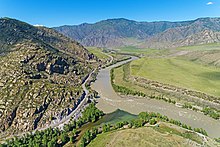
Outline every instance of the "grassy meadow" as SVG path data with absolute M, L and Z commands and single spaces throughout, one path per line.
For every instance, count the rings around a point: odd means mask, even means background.
M 220 43 L 214 43 L 210 44 L 193 46 L 181 47 L 174 49 L 165 49 L 161 50 L 157 49 L 143 49 L 135 47 L 130 46 L 118 48 L 118 51 L 124 53 L 142 54 L 144 57 L 141 58 L 130 63 L 130 69 L 130 73 L 132 76 L 141 77 L 152 80 L 157 81 L 161 83 L 168 84 L 179 87 L 197 91 L 206 93 L 210 95 L 216 96 L 220 96 L 220 89 L 217 87 L 220 87 Z M 123 77 L 125 75 L 123 67 L 119 67 L 121 68 L 114 69 L 116 77 L 116 84 L 127 87 L 131 87 L 137 90 L 140 90 L 145 92 L 149 92 L 149 91 L 135 85 L 130 82 L 124 80 Z
M 124 80 L 128 78 L 126 77 L 130 75 L 128 68 L 130 68 L 129 64 L 126 64 L 122 66 L 114 69 L 113 72 L 114 70 L 114 83 L 117 85 L 125 87 L 131 90 L 138 91 L 140 91 L 147 94 L 153 93 L 156 91 L 151 91 L 151 90 L 137 85 L 132 83 L 130 80 Z
M 88 147 L 92 147 L 94 146 L 98 147 L 109 146 L 115 146 L 120 147 L 124 146 L 129 147 L 140 146 L 138 147 L 150 146 L 148 147 L 155 146 L 188 146 L 190 145 L 186 143 L 189 143 L 188 138 L 192 144 L 198 143 L 201 144 L 202 140 L 199 136 L 194 133 L 190 133 L 185 131 L 178 127 L 174 127 L 169 124 L 161 124 L 160 127 L 143 127 L 135 129 L 128 129 L 110 132 L 101 134 L 96 137 L 88 146 Z
M 92 53 L 100 59 L 103 60 L 105 60 L 109 58 L 109 55 L 108 57 L 105 53 L 101 52 L 103 51 L 103 49 L 95 47 L 85 47 L 89 50 L 88 51 Z
M 205 51 L 216 50 L 220 50 L 220 43 L 209 43 L 211 44 L 197 45 L 193 46 L 189 46 L 181 47 L 177 48 L 177 50 L 182 50 L 197 51 L 203 51 L 207 50 Z
M 216 67 L 212 66 L 207 66 L 189 61 L 175 58 L 142 58 L 140 59 L 132 62 L 131 65 L 131 75 L 134 76 L 143 77 L 148 79 L 157 81 L 163 83 L 170 84 L 176 86 L 207 93 L 216 96 L 220 96 L 220 89 L 217 87 L 220 87 L 220 69 Z
M 135 55 L 139 55 L 150 56 L 158 56 L 165 55 L 170 53 L 170 50 L 160 49 L 155 49 L 143 48 L 139 48 L 132 46 L 128 46 L 124 47 L 116 48 L 115 50 L 120 53 L 127 53 Z

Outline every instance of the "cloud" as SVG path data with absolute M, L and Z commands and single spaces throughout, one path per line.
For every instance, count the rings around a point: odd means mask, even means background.
M 43 27 L 45 25 L 36 24 L 33 26 L 38 27 Z
M 211 2 L 206 3 L 206 5 L 213 5 L 214 3 L 210 1 Z

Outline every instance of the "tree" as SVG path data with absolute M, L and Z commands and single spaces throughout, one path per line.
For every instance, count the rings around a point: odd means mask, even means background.
M 95 138 L 98 133 L 98 129 L 95 127 L 91 129 L 93 130 L 91 131 L 92 133 L 91 132 L 92 139 Z
M 76 123 L 76 128 L 80 128 L 83 124 L 83 120 L 80 118 Z
M 73 135 L 70 135 L 70 142 L 73 143 L 74 143 L 75 140 Z
M 141 112 L 141 114 L 140 112 L 138 116 L 139 118 L 140 119 L 146 121 L 148 121 L 149 117 L 149 114 L 146 112 Z
M 85 147 L 86 145 L 86 139 L 83 137 L 81 140 L 81 144 L 80 145 L 81 147 Z
M 123 122 L 118 122 L 117 121 L 116 126 L 117 129 L 123 127 L 124 123 L 123 125 Z
M 50 147 L 55 147 L 56 146 L 56 142 L 53 140 L 52 140 L 48 142 L 47 146 Z
M 102 127 L 102 131 L 105 132 L 109 132 L 110 130 L 110 125 L 108 124 L 109 125 L 104 124 Z
M 151 119 L 150 122 L 151 125 L 154 125 L 158 122 L 154 119 Z
M 64 129 L 65 132 L 69 132 L 71 130 L 71 126 L 69 124 L 65 124 L 63 129 Z
M 44 134 L 42 141 L 43 146 L 46 146 L 48 142 L 48 139 L 46 134 Z
M 133 122 L 135 127 L 142 127 L 144 124 L 144 120 L 136 119 L 138 120 L 134 120 Z
M 91 134 L 89 130 L 87 130 L 84 135 L 84 139 L 85 138 L 87 142 L 90 142 L 91 136 Z
M 77 130 L 75 129 L 72 130 L 72 135 L 75 136 L 76 136 L 77 132 Z
M 63 144 L 64 142 L 64 144 L 68 142 L 69 138 L 67 134 L 66 133 L 62 133 L 61 136 L 61 140 Z
M 98 109 L 96 108 L 94 103 L 91 104 L 84 110 L 82 118 L 84 121 L 85 122 L 95 122 L 99 117 L 104 115 L 104 113 Z
M 72 127 L 75 128 L 76 128 L 76 121 L 75 120 L 71 122 Z

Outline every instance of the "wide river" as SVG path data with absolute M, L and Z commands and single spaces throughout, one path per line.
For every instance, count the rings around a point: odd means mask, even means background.
M 210 137 L 212 137 L 216 138 L 220 137 L 220 122 L 219 120 L 215 120 L 199 112 L 191 111 L 193 110 L 184 109 L 160 100 L 156 100 L 152 99 L 144 98 L 126 97 L 128 98 L 121 97 L 113 90 L 110 79 L 110 70 L 114 67 L 116 67 L 125 63 L 131 60 L 135 60 L 137 58 L 133 57 L 132 59 L 118 63 L 101 70 L 100 71 L 97 77 L 97 79 L 92 85 L 92 89 L 96 90 L 99 94 L 101 98 L 97 98 L 98 103 L 97 107 L 102 110 L 106 113 L 109 113 L 115 111 L 116 109 L 120 109 L 129 112 L 133 114 L 137 114 L 144 111 L 157 112 L 167 116 L 170 118 L 181 121 L 182 122 L 193 127 L 194 128 L 201 128 L 205 129 Z

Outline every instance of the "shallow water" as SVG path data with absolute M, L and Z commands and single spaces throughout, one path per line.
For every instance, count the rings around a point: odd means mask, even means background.
M 108 124 L 113 124 L 119 122 L 125 121 L 129 121 L 133 119 L 137 118 L 137 115 L 134 115 L 124 111 L 117 109 L 117 110 L 111 113 L 105 115 L 100 119 L 97 121 L 93 123 L 88 123 L 82 126 L 79 130 L 80 132 L 78 138 L 77 136 L 76 145 L 78 145 L 79 147 L 80 140 L 84 133 L 88 130 L 93 128 L 94 127 L 101 127 L 102 125 L 107 123 Z
M 137 114 L 141 112 L 146 111 L 157 112 L 167 116 L 170 118 L 177 120 L 180 120 L 181 122 L 191 126 L 194 128 L 201 128 L 205 129 L 210 137 L 214 137 L 216 138 L 220 137 L 220 122 L 219 120 L 215 120 L 199 112 L 194 111 L 181 108 L 169 103 L 159 100 L 158 100 L 143 98 L 128 97 L 124 98 L 121 97 L 113 90 L 110 79 L 110 70 L 114 67 L 121 65 L 129 61 L 124 61 L 119 63 L 118 63 L 107 68 L 101 70 L 98 75 L 96 80 L 92 85 L 92 89 L 96 90 L 99 94 L 101 98 L 97 98 L 98 103 L 97 107 L 102 110 L 106 113 L 109 113 L 115 111 L 116 109 L 120 109 L 128 112 L 133 114 Z M 133 57 L 132 59 L 133 61 L 137 58 Z

